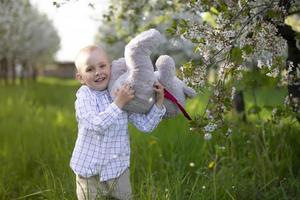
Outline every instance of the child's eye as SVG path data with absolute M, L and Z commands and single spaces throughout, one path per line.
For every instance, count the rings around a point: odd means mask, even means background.
M 87 68 L 86 71 L 87 72 L 89 72 L 93 70 L 91 68 Z
M 106 64 L 102 64 L 101 66 L 100 64 L 100 68 L 105 68 L 106 66 Z

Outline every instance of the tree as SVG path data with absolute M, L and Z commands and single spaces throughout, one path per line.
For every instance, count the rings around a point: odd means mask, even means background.
M 246 71 L 249 71 L 249 67 L 258 70 L 264 76 L 277 80 L 278 84 L 284 84 L 284 80 L 288 79 L 289 94 L 287 101 L 293 107 L 297 117 L 299 117 L 299 60 L 299 49 L 296 45 L 296 32 L 291 29 L 289 25 L 284 24 L 285 19 L 291 15 L 299 13 L 299 2 L 291 0 L 263 0 L 259 1 L 241 0 L 231 0 L 209 1 L 205 0 L 175 1 L 118 1 L 118 3 L 113 2 L 107 15 L 105 15 L 107 21 L 115 21 L 121 19 L 127 23 L 128 27 L 120 26 L 124 33 L 134 35 L 144 27 L 155 26 L 159 27 L 161 23 L 155 24 L 154 18 L 161 16 L 167 15 L 169 28 L 165 31 L 173 36 L 181 37 L 194 43 L 194 50 L 198 55 L 199 61 L 192 60 L 186 64 L 181 68 L 185 78 L 196 87 L 204 87 L 207 79 L 207 68 L 218 66 L 218 80 L 213 87 L 214 92 L 210 99 L 206 112 L 211 115 L 200 119 L 205 121 L 209 118 L 212 123 L 222 126 L 225 114 L 231 109 L 231 89 L 233 92 L 238 85 L 238 81 L 228 81 L 231 80 L 241 80 Z M 288 49 L 288 65 L 286 68 L 286 49 Z M 151 12 L 151 19 L 146 21 L 144 19 L 148 17 Z M 199 122 L 198 126 L 204 126 L 206 123 Z M 122 37 L 114 37 L 116 41 Z M 284 73 L 289 76 L 282 75 Z
M 53 55 L 59 49 L 59 37 L 51 21 L 43 14 L 39 13 L 37 9 L 33 8 L 27 0 L 15 1 L 2 0 L 0 3 L 0 43 L 1 77 L 8 82 L 8 78 L 10 75 L 13 82 L 15 81 L 17 65 L 21 67 L 21 77 L 23 77 L 25 71 L 30 72 L 34 77 L 38 65 L 41 66 L 53 59 Z

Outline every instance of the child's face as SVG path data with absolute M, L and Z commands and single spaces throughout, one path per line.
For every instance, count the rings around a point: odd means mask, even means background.
M 81 62 L 80 67 L 76 76 L 79 81 L 83 84 L 95 90 L 101 91 L 106 89 L 109 81 L 110 79 L 110 66 L 106 53 L 100 50 L 97 49 L 81 57 Z

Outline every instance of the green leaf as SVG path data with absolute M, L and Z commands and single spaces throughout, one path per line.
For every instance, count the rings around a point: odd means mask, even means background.
M 195 45 L 193 52 L 196 53 L 200 52 L 201 48 L 200 44 L 199 46 L 198 44 L 196 47 Z
M 177 20 L 175 19 L 173 19 L 172 24 L 172 26 L 170 26 L 174 29 L 177 29 Z
M 199 42 L 196 38 L 192 38 L 191 41 L 193 43 L 199 43 Z
M 242 50 L 248 55 L 252 54 L 254 50 L 252 46 L 248 44 L 244 46 Z
M 237 47 L 235 47 L 231 50 L 230 54 L 232 61 L 236 63 L 237 64 L 241 64 L 243 62 L 242 53 L 243 53 L 241 49 Z
M 167 34 L 171 36 L 174 36 L 176 33 L 176 29 L 172 28 L 167 28 L 166 31 Z
M 181 28 L 179 31 L 181 35 L 185 34 L 186 33 L 188 29 L 186 28 Z
M 214 7 L 211 7 L 210 10 L 211 13 L 217 15 L 219 15 L 219 11 Z
M 188 22 L 184 19 L 180 19 L 178 25 L 183 28 L 189 27 L 188 26 Z

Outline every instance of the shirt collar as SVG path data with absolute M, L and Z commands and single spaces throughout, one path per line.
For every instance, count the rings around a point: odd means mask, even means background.
M 97 96 L 101 96 L 107 94 L 108 90 L 107 89 L 103 90 L 99 91 L 101 90 L 95 90 L 91 88 L 90 87 L 90 91 L 93 91 L 91 92 L 97 95 Z

